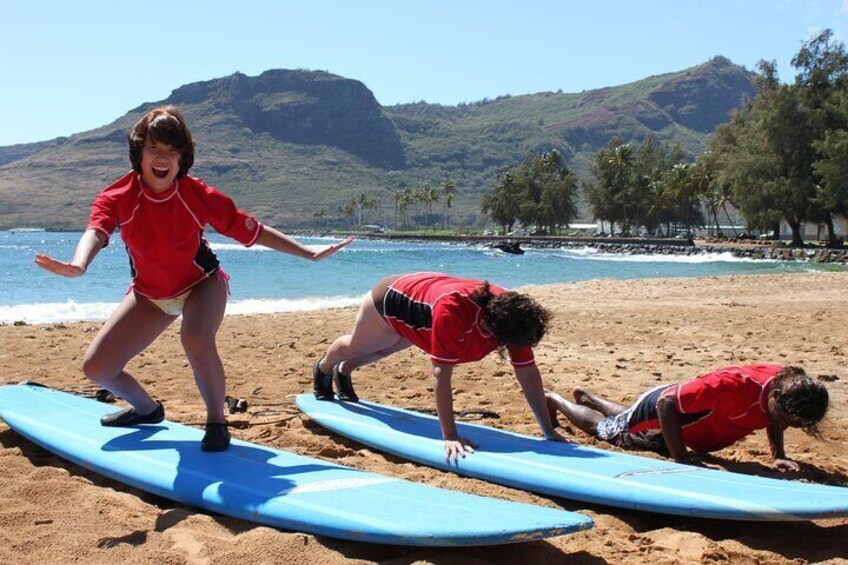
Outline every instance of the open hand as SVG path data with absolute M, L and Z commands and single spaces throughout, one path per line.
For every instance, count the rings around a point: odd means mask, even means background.
M 773 467 L 778 470 L 783 472 L 788 471 L 800 471 L 800 465 L 796 462 L 792 460 L 788 459 L 775 459 L 773 463 Z
M 341 242 L 327 246 L 317 247 L 319 246 L 310 246 L 310 248 L 313 252 L 312 260 L 318 261 L 334 254 L 354 241 L 355 236 L 350 236 Z
M 477 444 L 463 437 L 458 436 L 454 439 L 445 439 L 445 447 L 446 461 L 449 465 L 453 461 L 458 461 L 459 457 L 465 458 L 467 454 L 474 453 Z
M 555 430 L 551 430 L 550 432 L 545 433 L 545 439 L 551 441 L 567 443 L 574 443 L 573 441 L 565 437 Z
M 35 263 L 42 268 L 55 274 L 67 277 L 77 277 L 81 276 L 85 273 L 85 269 L 79 266 L 66 262 L 56 260 L 46 255 L 38 254 L 35 257 Z

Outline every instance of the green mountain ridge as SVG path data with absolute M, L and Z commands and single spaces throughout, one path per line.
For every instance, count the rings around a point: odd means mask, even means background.
M 363 192 L 380 205 L 367 213 L 367 223 L 393 223 L 391 191 L 428 184 L 435 187 L 447 177 L 456 181 L 457 195 L 451 215 L 455 223 L 472 224 L 479 218 L 479 197 L 494 186 L 498 169 L 513 166 L 530 155 L 557 148 L 577 174 L 585 174 L 592 155 L 613 136 L 638 142 L 651 134 L 663 142 L 681 145 L 692 157 L 702 150 L 706 136 L 754 93 L 752 73 L 720 56 L 681 72 L 654 76 L 625 85 L 575 93 L 542 93 L 504 97 L 456 106 L 418 103 L 381 107 L 369 89 L 360 82 L 321 71 L 269 70 L 254 78 L 241 74 L 185 85 L 174 90 L 166 100 L 145 104 L 101 128 L 39 143 L 0 147 L 0 228 L 38 226 L 53 229 L 81 229 L 87 218 L 91 201 L 102 188 L 129 169 L 125 133 L 148 109 L 169 102 L 183 109 L 198 145 L 193 173 L 228 193 L 244 208 L 268 223 L 288 228 L 321 227 L 332 223 L 338 207 Z

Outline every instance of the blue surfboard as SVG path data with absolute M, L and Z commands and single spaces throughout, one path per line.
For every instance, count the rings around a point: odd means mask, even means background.
M 445 461 L 444 447 L 437 417 L 369 402 L 316 401 L 312 395 L 302 394 L 295 399 L 300 409 L 319 424 L 339 434 L 388 453 L 423 464 L 496 483 L 543 494 L 623 508 L 697 517 L 759 521 L 790 521 L 848 516 L 848 488 L 766 478 L 710 469 L 572 444 L 559 443 L 473 424 L 458 423 L 459 434 L 480 445 L 475 452 L 449 466 Z
M 100 474 L 151 493 L 189 505 L 275 527 L 345 539 L 389 544 L 432 546 L 485 545 L 529 541 L 591 528 L 591 519 L 579 514 L 441 489 L 363 471 L 236 440 L 227 452 L 207 453 L 200 450 L 201 430 L 166 421 L 161 424 L 123 428 L 101 427 L 99 418 L 116 407 L 51 389 L 29 385 L 0 385 L 0 417 L 16 432 L 57 455 Z

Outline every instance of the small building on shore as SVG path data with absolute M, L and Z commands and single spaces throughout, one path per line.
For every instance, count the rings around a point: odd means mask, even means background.
M 801 238 L 805 241 L 824 241 L 828 239 L 828 229 L 825 223 L 803 222 L 801 226 Z M 840 215 L 835 215 L 833 219 L 834 229 L 836 236 L 843 239 L 848 232 L 848 217 Z M 792 240 L 792 231 L 789 225 L 785 220 L 781 220 L 780 227 L 779 239 L 784 240 Z

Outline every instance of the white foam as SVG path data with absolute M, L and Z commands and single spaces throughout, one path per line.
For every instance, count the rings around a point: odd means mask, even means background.
M 69 301 L 62 303 L 45 303 L 23 304 L 7 306 L 0 306 L 0 324 L 11 324 L 17 322 L 24 322 L 28 324 L 39 324 L 65 322 L 105 320 L 113 310 L 117 307 L 118 303 L 77 303 L 73 301 Z
M 70 301 L 63 303 L 40 303 L 9 306 L 0 306 L 0 324 L 12 324 L 18 322 L 24 322 L 28 324 L 46 324 L 63 322 L 96 321 L 105 320 L 117 307 L 119 303 L 79 303 Z M 294 299 L 250 299 L 233 301 L 227 304 L 226 315 L 262 314 L 269 313 L 311 311 L 345 307 L 359 304 L 362 297 L 339 296 L 329 297 Z
M 237 300 L 227 304 L 226 315 L 262 314 L 266 313 L 289 312 L 311 311 L 345 307 L 359 304 L 362 300 L 361 296 L 354 297 L 344 296 L 336 297 L 309 298 L 299 299 L 255 299 Z
M 563 249 L 556 254 L 571 258 L 597 261 L 618 262 L 665 263 L 676 263 L 699 264 L 716 262 L 733 263 L 774 263 L 779 261 L 772 259 L 758 259 L 735 256 L 732 252 L 710 253 L 698 253 L 690 255 L 680 254 L 664 254 L 658 253 L 642 254 L 620 253 L 606 253 L 592 247 L 582 247 L 584 248 Z

